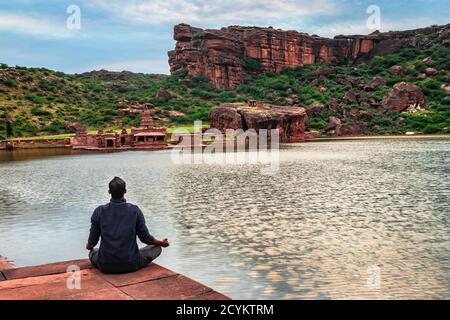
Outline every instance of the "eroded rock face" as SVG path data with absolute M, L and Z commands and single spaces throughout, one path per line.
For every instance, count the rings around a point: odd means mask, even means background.
M 252 129 L 256 130 L 263 129 L 279 129 L 280 137 L 280 142 L 297 142 L 304 141 L 306 109 L 298 107 L 285 107 L 259 103 L 253 106 L 245 103 L 225 103 L 211 109 L 209 116 L 211 127 L 218 129 L 223 132 L 227 129 L 241 129 L 245 130 Z
M 386 110 L 391 110 L 399 112 L 403 112 L 412 106 L 415 108 L 425 108 L 425 97 L 423 93 L 419 87 L 413 84 L 408 83 L 404 82 L 401 82 L 394 85 L 392 91 L 383 97 L 382 102 L 382 107 Z
M 184 71 L 193 76 L 205 76 L 209 78 L 214 86 L 218 88 L 233 88 L 250 79 L 253 75 L 268 72 L 280 72 L 287 67 L 296 67 L 310 64 L 325 63 L 337 63 L 346 61 L 353 63 L 366 61 L 375 55 L 385 55 L 393 53 L 404 47 L 415 45 L 416 33 L 429 34 L 448 30 L 450 26 L 440 26 L 408 31 L 380 33 L 376 32 L 369 35 L 337 36 L 333 39 L 324 38 L 295 31 L 284 31 L 279 29 L 252 27 L 230 26 L 219 30 L 213 29 L 204 30 L 184 24 L 180 24 L 174 27 L 174 38 L 177 42 L 175 49 L 169 52 L 169 62 L 172 73 Z M 324 68 L 321 72 L 333 72 L 333 68 Z

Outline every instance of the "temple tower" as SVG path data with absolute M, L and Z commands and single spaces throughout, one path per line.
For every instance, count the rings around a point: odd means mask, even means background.
M 152 112 L 148 109 L 146 109 L 142 111 L 141 122 L 140 127 L 148 129 L 153 127 L 153 121 L 151 113 Z

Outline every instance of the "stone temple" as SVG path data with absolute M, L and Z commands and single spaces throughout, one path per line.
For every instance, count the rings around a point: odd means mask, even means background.
M 89 134 L 84 128 L 80 129 L 76 132 L 75 136 L 70 139 L 70 143 L 73 149 L 96 150 L 106 150 L 150 149 L 164 149 L 168 147 L 167 138 L 167 129 L 164 127 L 154 127 L 150 109 L 145 109 L 142 113 L 142 117 L 140 126 L 136 128 L 132 128 L 130 134 L 126 129 L 122 129 L 121 133 L 117 133 L 112 131 L 105 132 L 100 129 L 96 134 Z

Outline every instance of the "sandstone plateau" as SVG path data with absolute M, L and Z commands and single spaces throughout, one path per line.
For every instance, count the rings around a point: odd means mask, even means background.
M 255 74 L 271 72 L 280 72 L 287 67 L 296 67 L 310 64 L 327 63 L 355 63 L 367 61 L 373 56 L 391 54 L 405 47 L 414 46 L 417 40 L 416 35 L 420 33 L 425 35 L 435 33 L 450 33 L 450 25 L 432 27 L 414 30 L 382 33 L 377 32 L 367 35 L 337 36 L 332 39 L 295 31 L 284 31 L 279 29 L 254 27 L 230 26 L 219 30 L 213 29 L 204 30 L 185 24 L 178 24 L 174 28 L 175 49 L 169 52 L 169 62 L 172 73 L 184 71 L 193 76 L 207 76 L 216 88 L 233 88 L 247 81 Z

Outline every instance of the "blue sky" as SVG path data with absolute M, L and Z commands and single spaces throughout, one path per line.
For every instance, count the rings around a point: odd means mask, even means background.
M 317 0 L 119 0 L 0 0 L 0 62 L 12 65 L 44 67 L 69 73 L 83 72 L 103 68 L 117 71 L 126 70 L 149 73 L 168 73 L 167 51 L 174 47 L 173 34 L 173 25 L 182 22 L 204 28 L 218 28 L 230 25 L 243 25 L 272 26 L 276 28 L 294 30 L 331 37 L 338 34 L 366 34 L 374 31 L 367 28 L 366 22 L 369 16 L 366 10 L 371 5 L 377 5 L 381 11 L 381 31 L 412 29 L 437 24 L 445 24 L 450 22 L 450 0 Z M 77 5 L 80 9 L 81 28 L 77 30 L 69 30 L 66 26 L 66 21 L 69 16 L 66 9 L 71 5 Z

